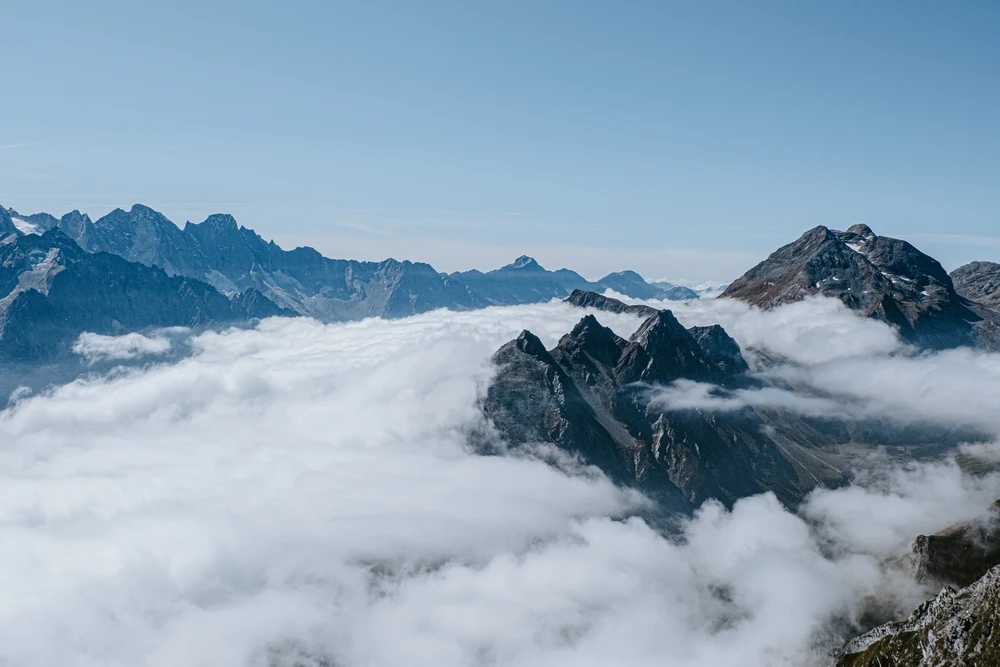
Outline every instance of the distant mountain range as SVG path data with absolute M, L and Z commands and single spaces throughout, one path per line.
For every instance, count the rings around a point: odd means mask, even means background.
M 95 221 L 75 210 L 59 218 L 46 213 L 27 215 L 0 206 L 0 254 L 7 259 L 0 308 L 0 359 L 24 361 L 58 356 L 68 350 L 68 341 L 84 330 L 100 333 L 122 333 L 158 326 L 205 326 L 243 322 L 269 315 L 306 315 L 325 321 L 355 320 L 375 316 L 394 319 L 439 308 L 460 310 L 538 302 L 565 297 L 575 289 L 610 290 L 639 299 L 697 299 L 697 291 L 667 283 L 650 284 L 634 271 L 615 272 L 593 283 L 567 268 L 550 272 L 525 255 L 508 265 L 489 272 L 471 271 L 445 274 L 424 263 L 388 259 L 379 263 L 327 258 L 308 246 L 286 251 L 224 214 L 212 215 L 200 224 L 187 223 L 183 229 L 149 207 L 135 204 L 129 211 L 117 209 Z M 52 278 L 70 267 L 88 267 L 88 279 L 70 287 L 70 273 L 52 283 L 37 277 L 44 274 Z M 122 277 L 121 285 L 144 285 L 144 296 L 136 302 L 139 292 L 102 280 L 100 274 L 114 270 Z M 80 312 L 55 305 L 69 289 L 79 290 L 72 300 Z M 49 303 L 48 324 L 42 325 L 43 309 L 24 310 L 28 303 Z
M 56 357 L 68 350 L 66 342 L 82 331 L 121 333 L 159 326 L 209 326 L 244 323 L 265 315 L 305 315 L 329 322 L 375 317 L 396 318 L 440 308 L 459 310 L 539 302 L 566 297 L 576 290 L 600 293 L 610 290 L 637 299 L 678 300 L 698 298 L 699 293 L 687 287 L 647 281 L 634 271 L 621 271 L 591 282 L 570 269 L 547 270 L 526 255 L 496 270 L 442 273 L 425 263 L 393 260 L 370 262 L 328 258 L 308 246 L 286 251 L 222 213 L 180 228 L 157 211 L 137 204 L 128 211 L 117 209 L 95 221 L 75 210 L 59 218 L 46 213 L 27 215 L 0 206 L 0 254 L 5 258 L 3 286 L 0 290 L 0 360 L 19 361 Z M 817 227 L 775 253 L 728 286 L 722 295 L 768 309 L 815 294 L 834 296 L 853 309 L 894 326 L 906 342 L 935 349 L 967 345 L 1000 350 L 1000 265 L 979 261 L 956 270 L 951 276 L 934 260 L 904 241 L 878 236 L 862 224 L 843 232 Z M 71 276 L 87 267 L 89 283 L 78 285 L 73 308 L 60 304 Z M 148 295 L 135 304 L 133 285 L 143 285 Z M 117 271 L 124 283 L 102 279 L 109 271 Z

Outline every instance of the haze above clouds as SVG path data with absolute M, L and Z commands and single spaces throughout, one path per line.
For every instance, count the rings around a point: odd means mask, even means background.
M 550 347 L 586 313 L 561 302 L 459 313 L 438 311 L 406 319 L 324 325 L 305 318 L 264 320 L 256 329 L 201 334 L 186 341 L 192 353 L 179 361 L 155 361 L 172 334 L 115 338 L 83 336 L 77 345 L 91 359 L 149 360 L 23 398 L 0 415 L 0 580 L 0 662 L 24 665 L 234 666 L 661 665 L 667 657 L 678 666 L 823 664 L 869 596 L 879 593 L 907 608 L 927 594 L 880 560 L 906 549 L 914 536 L 981 513 L 998 495 L 996 476 L 970 478 L 949 460 L 894 470 L 879 464 L 854 487 L 815 493 L 796 515 L 767 494 L 741 501 L 730 511 L 710 501 L 673 537 L 662 536 L 632 516 L 646 501 L 563 458 L 560 468 L 530 456 L 476 456 L 468 447 L 470 435 L 489 436 L 476 404 L 491 375 L 490 353 L 528 327 Z M 997 356 L 983 355 L 966 364 L 957 356 L 908 354 L 888 329 L 825 301 L 811 301 L 764 314 L 723 300 L 670 305 L 685 325 L 720 322 L 745 346 L 764 350 L 793 381 L 861 402 L 892 381 L 900 398 L 883 398 L 882 408 L 905 418 L 914 399 L 922 410 L 965 382 L 965 393 L 940 408 L 941 420 L 965 419 L 996 400 Z M 597 312 L 598 319 L 626 337 L 639 325 L 639 318 Z M 877 378 L 847 386 L 837 369 L 867 369 Z

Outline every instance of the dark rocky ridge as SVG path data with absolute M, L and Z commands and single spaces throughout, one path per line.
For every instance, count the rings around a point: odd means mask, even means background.
M 730 285 L 721 297 L 739 299 L 761 308 L 771 308 L 818 294 L 837 298 L 850 308 L 894 326 L 904 341 L 930 349 L 942 349 L 963 346 L 976 346 L 992 350 L 1000 349 L 1000 313 L 962 297 L 956 291 L 951 278 L 938 262 L 904 241 L 875 235 L 866 225 L 856 225 L 843 232 L 820 226 L 809 231 L 794 242 L 779 249 Z
M 769 429 L 760 415 L 748 408 L 721 413 L 688 410 L 666 411 L 655 407 L 655 386 L 681 379 L 738 387 L 747 382 L 745 362 L 732 356 L 738 346 L 720 327 L 690 331 L 681 326 L 669 311 L 657 311 L 627 341 L 599 323 L 593 315 L 586 315 L 552 350 L 546 350 L 538 338 L 526 331 L 499 350 L 493 358 L 499 370 L 484 399 L 484 411 L 507 441 L 516 446 L 550 442 L 601 468 L 614 482 L 638 488 L 657 499 L 664 511 L 686 511 L 712 497 L 730 505 L 739 498 L 770 490 L 790 506 L 798 503 L 819 477 L 805 471 L 787 453 L 798 446 L 788 441 L 786 435 L 800 429 L 818 442 L 829 440 L 803 424 L 786 425 L 785 434 L 768 435 Z M 822 454 L 813 461 L 829 479 L 832 469 L 819 464 Z
M 575 289 L 564 302 L 583 308 L 591 308 L 607 312 L 631 314 L 646 318 L 656 315 L 659 311 L 651 306 L 626 304 L 618 300 L 590 291 Z

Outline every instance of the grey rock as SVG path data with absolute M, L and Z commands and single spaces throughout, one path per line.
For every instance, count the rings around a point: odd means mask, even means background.
M 977 261 L 965 265 L 954 270 L 950 273 L 956 292 L 961 296 L 994 309 L 1000 308 L 1000 264 L 992 262 L 985 262 Z

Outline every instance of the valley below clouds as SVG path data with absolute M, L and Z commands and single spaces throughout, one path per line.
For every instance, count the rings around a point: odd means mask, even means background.
M 554 448 L 508 449 L 480 410 L 496 349 L 528 328 L 550 348 L 588 312 L 626 339 L 643 321 L 638 316 L 585 310 L 560 302 L 456 312 L 438 310 L 402 319 L 323 324 L 308 318 L 268 318 L 254 328 L 195 334 L 179 329 L 118 337 L 83 335 L 74 348 L 94 369 L 73 382 L 35 394 L 19 391 L 0 416 L 0 660 L 2 664 L 255 667 L 654 665 L 820 666 L 832 664 L 845 640 L 876 623 L 904 614 L 936 592 L 914 582 L 900 562 L 916 537 L 980 515 L 1000 495 L 1000 477 L 987 466 L 1000 425 L 1000 355 L 964 349 L 922 353 L 903 345 L 889 326 L 857 316 L 833 299 L 811 299 L 765 312 L 728 299 L 664 303 L 685 326 L 721 324 L 741 345 L 759 385 L 730 390 L 687 381 L 649 388 L 666 409 L 724 411 L 751 406 L 822 418 L 848 414 L 897 425 L 924 425 L 974 436 L 975 444 L 905 461 L 877 447 L 856 459 L 850 485 L 814 491 L 793 510 L 768 493 L 739 500 L 730 508 L 711 500 L 667 531 L 642 519 L 651 501 Z

